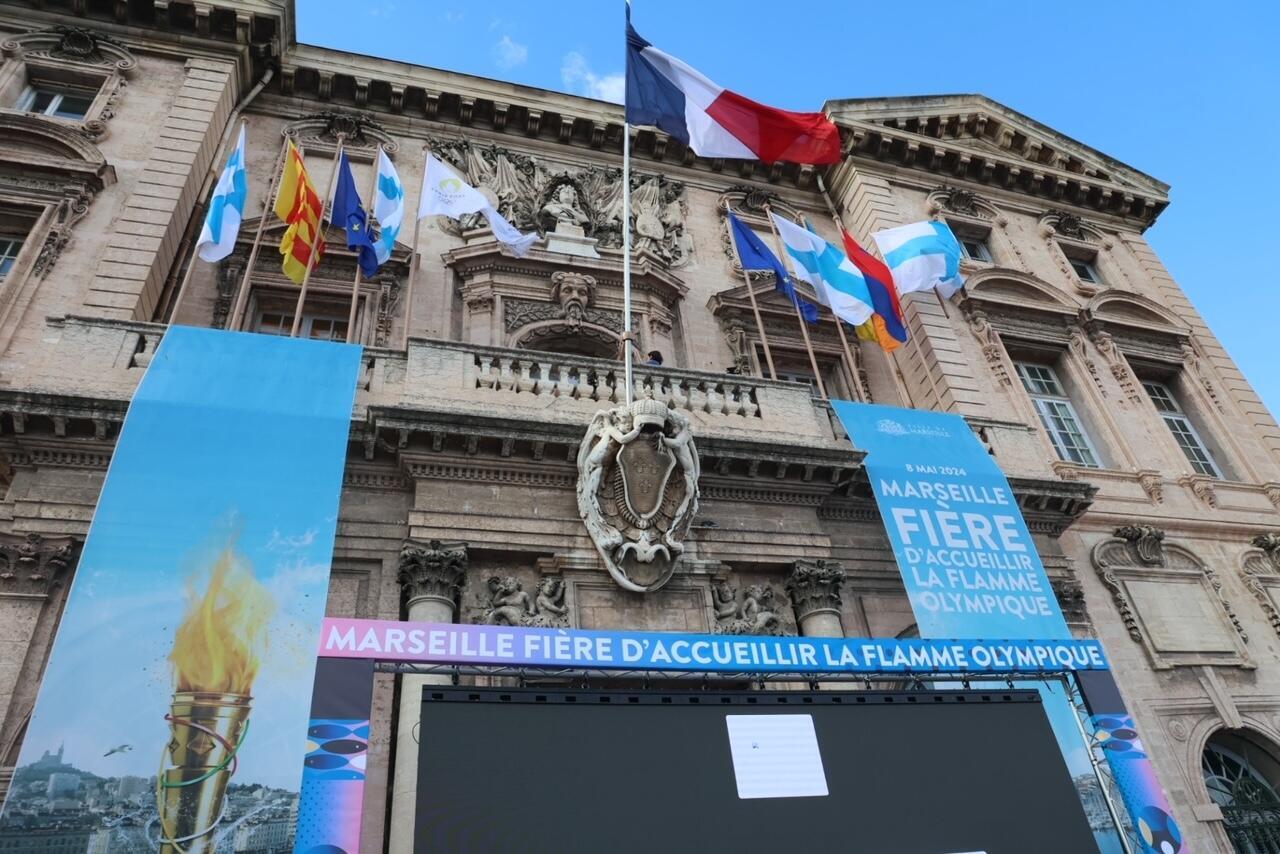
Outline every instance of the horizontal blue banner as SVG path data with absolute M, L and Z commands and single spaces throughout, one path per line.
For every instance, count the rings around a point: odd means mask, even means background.
M 827 674 L 1037 674 L 1109 669 L 1101 644 L 1095 640 L 984 640 L 825 638 L 710 635 L 652 632 L 613 632 L 327 618 L 318 655 L 325 657 L 362 658 L 393 662 L 705 672 Z

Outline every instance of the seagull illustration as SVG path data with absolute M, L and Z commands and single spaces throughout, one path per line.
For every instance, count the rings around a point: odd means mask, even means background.
M 111 749 L 102 755 L 105 757 L 118 753 L 125 753 L 132 750 L 133 745 L 127 744 L 122 744 Z

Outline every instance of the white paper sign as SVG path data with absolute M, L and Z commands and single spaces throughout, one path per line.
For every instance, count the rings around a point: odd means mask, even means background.
M 753 714 L 749 715 L 726 715 L 726 722 L 738 794 L 740 799 L 828 796 L 828 788 L 812 717 L 806 714 Z

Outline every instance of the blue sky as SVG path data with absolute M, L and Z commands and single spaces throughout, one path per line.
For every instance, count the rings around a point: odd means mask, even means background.
M 1158 253 L 1274 412 L 1280 412 L 1280 375 L 1276 375 L 1272 328 L 1280 312 L 1280 288 L 1265 271 L 1268 252 L 1276 248 L 1270 205 L 1280 192 L 1280 178 L 1270 161 L 1280 123 L 1274 107 L 1280 72 L 1274 41 L 1280 30 L 1280 3 L 1232 1 L 1225 12 L 1186 0 L 1148 3 L 1084 0 L 1065 6 L 975 0 L 903 4 L 815 0 L 789 5 L 733 0 L 634 0 L 636 28 L 650 41 L 686 60 L 717 82 L 774 106 L 815 110 L 828 98 L 981 92 L 1172 185 L 1172 203 L 1148 235 Z M 482 3 L 447 0 L 372 0 L 363 4 L 325 0 L 298 0 L 299 41 L 598 97 L 621 98 L 623 57 L 622 0 L 492 0 Z

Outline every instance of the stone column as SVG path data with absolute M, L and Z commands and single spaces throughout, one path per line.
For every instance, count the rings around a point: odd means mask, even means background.
M 847 575 L 838 562 L 819 560 L 813 561 L 799 560 L 794 563 L 793 570 L 786 582 L 786 590 L 793 604 L 798 628 L 802 635 L 812 637 L 845 637 L 841 618 L 841 587 Z
M 397 579 L 406 602 L 407 619 L 412 622 L 453 623 L 467 566 L 466 546 L 445 547 L 436 539 L 426 544 L 408 541 L 402 549 Z M 392 854 L 413 854 L 417 789 L 418 749 L 422 689 L 424 685 L 450 683 L 450 677 L 442 675 L 406 675 L 401 677 L 395 760 L 392 785 L 391 812 L 388 852 Z

